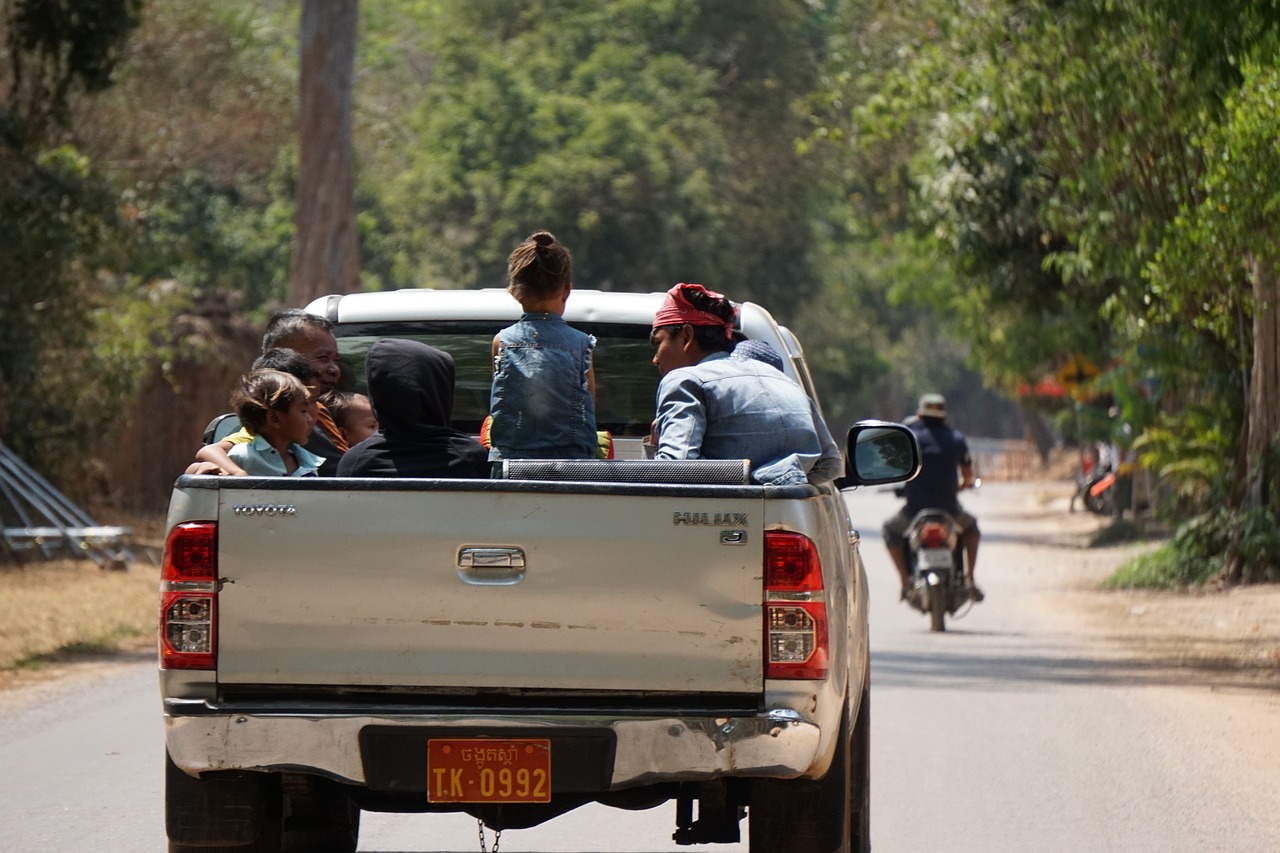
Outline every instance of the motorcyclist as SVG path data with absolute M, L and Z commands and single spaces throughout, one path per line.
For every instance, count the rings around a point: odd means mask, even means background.
M 906 599 L 911 581 L 904 549 L 906 532 L 916 514 L 925 509 L 940 509 L 950 513 L 961 527 L 961 539 L 966 555 L 966 579 L 973 601 L 983 601 L 984 595 L 974 582 L 974 572 L 980 535 L 976 519 L 962 508 L 958 500 L 958 491 L 975 486 L 976 478 L 969 450 L 963 433 L 946 425 L 946 400 L 941 394 L 927 393 L 920 397 L 916 416 L 905 423 L 915 433 L 921 449 L 922 467 L 917 477 L 903 485 L 901 493 L 907 501 L 899 512 L 885 522 L 883 529 L 884 540 L 900 577 L 901 587 L 900 599 Z

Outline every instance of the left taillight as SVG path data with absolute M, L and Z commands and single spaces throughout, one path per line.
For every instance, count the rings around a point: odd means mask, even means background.
M 764 549 L 765 603 L 765 677 L 772 679 L 822 679 L 827 677 L 829 666 L 827 614 L 820 559 L 812 541 L 800 534 L 778 531 L 766 532 Z
M 211 670 L 216 668 L 217 638 L 217 524 L 212 522 L 190 522 L 174 526 L 166 540 L 161 575 L 159 633 L 160 665 L 161 669 L 192 669 Z

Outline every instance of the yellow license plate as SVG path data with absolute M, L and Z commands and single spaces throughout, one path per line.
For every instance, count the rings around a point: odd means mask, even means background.
M 551 801 L 551 749 L 549 739 L 446 738 L 427 740 L 427 767 L 428 801 L 434 803 L 546 803 Z

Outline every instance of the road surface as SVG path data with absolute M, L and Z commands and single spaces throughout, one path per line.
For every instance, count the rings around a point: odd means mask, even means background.
M 930 634 L 925 617 L 897 603 L 895 578 L 879 538 L 879 522 L 896 508 L 892 496 L 867 490 L 848 494 L 861 531 L 872 592 L 873 844 L 877 853 L 1114 851 L 1267 853 L 1280 849 L 1280 768 L 1273 762 L 1249 761 L 1251 738 L 1280 738 L 1280 700 L 1271 704 L 1271 717 L 1234 731 L 1231 715 L 1240 697 L 1201 689 L 1103 649 L 1080 635 L 1054 601 L 1094 556 L 1060 534 L 1066 512 L 1039 506 L 1036 486 L 995 484 L 966 499 L 985 533 L 978 574 L 988 600 L 944 634 Z M 76 851 L 131 853 L 164 850 L 160 708 L 152 660 L 140 655 L 82 674 L 0 695 L 0 849 L 13 853 Z M 505 832 L 500 848 L 508 853 L 660 853 L 684 849 L 672 844 L 673 804 L 637 813 L 588 806 L 537 828 Z M 476 823 L 465 816 L 365 815 L 360 851 L 466 853 L 480 849 Z M 693 848 L 724 853 L 744 853 L 746 843 Z

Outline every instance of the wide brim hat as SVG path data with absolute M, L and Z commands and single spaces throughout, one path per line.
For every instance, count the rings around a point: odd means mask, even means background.
M 940 394 L 931 393 L 920 396 L 917 412 L 917 416 L 945 419 L 947 415 L 946 404 L 945 398 Z

